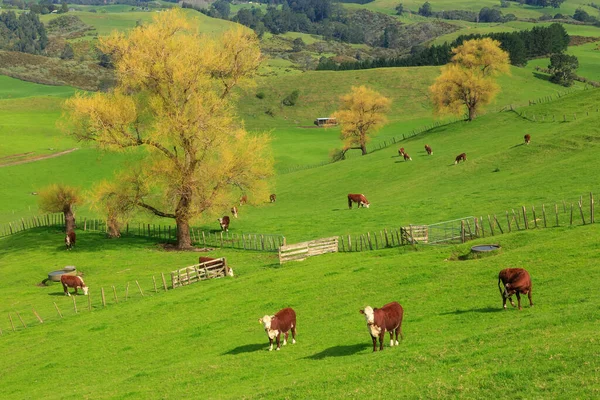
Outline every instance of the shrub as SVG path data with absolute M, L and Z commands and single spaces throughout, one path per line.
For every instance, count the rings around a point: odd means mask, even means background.
M 296 103 L 298 99 L 299 95 L 299 90 L 295 90 L 287 96 L 282 100 L 282 104 L 286 106 L 294 106 Z
M 261 91 L 261 92 L 256 93 L 256 97 L 259 99 L 264 99 L 265 97 L 265 93 Z

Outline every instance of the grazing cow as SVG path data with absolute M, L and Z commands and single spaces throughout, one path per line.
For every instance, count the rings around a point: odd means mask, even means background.
M 532 291 L 532 285 L 530 275 L 525 269 L 519 268 L 507 268 L 500 271 L 498 278 L 498 285 L 503 301 L 503 308 L 506 309 L 506 300 L 509 299 L 512 306 L 516 307 L 511 297 L 515 293 L 518 300 L 518 309 L 522 310 L 521 303 L 520 294 L 527 294 L 531 306 L 533 306 L 531 291 Z M 501 281 L 505 289 L 503 292 L 501 285 Z
M 271 194 L 270 197 L 270 202 L 273 203 L 276 201 L 276 196 L 275 194 Z
M 528 145 L 530 142 L 531 138 L 530 134 L 525 134 L 524 137 L 525 144 Z
M 242 205 L 243 205 L 247 203 L 247 197 L 248 196 L 244 195 L 242 196 L 241 197 L 239 202 L 241 206 Z
M 455 165 L 459 163 L 462 159 L 463 162 L 466 162 L 467 156 L 466 158 L 466 153 L 462 153 L 456 157 L 455 160 Z
M 399 156 L 403 156 L 404 154 L 404 149 L 403 147 L 399 149 L 398 152 Z
M 230 225 L 230 220 L 229 216 L 223 216 L 222 218 L 218 218 L 218 221 L 223 231 L 228 231 L 229 223 Z
M 296 316 L 295 311 L 291 308 L 284 308 L 272 316 L 265 315 L 264 317 L 259 318 L 259 322 L 263 325 L 265 330 L 268 335 L 270 344 L 269 351 L 273 351 L 273 339 L 276 339 L 277 346 L 276 350 L 280 350 L 280 337 L 281 333 L 284 333 L 284 340 L 283 345 L 287 345 L 288 333 L 291 329 L 292 336 L 292 343 L 295 344 L 296 330 Z
M 432 155 L 433 153 L 432 148 L 427 144 L 425 144 L 424 148 L 428 155 Z
M 74 245 L 75 245 L 76 239 L 76 234 L 74 231 L 70 231 L 66 234 L 65 239 L 66 250 L 71 250 Z
M 412 159 L 408 153 L 404 153 L 403 157 L 404 159 L 404 161 L 412 161 Z
M 233 217 L 238 218 L 238 210 L 236 206 L 234 206 L 231 208 L 231 212 L 233 216 Z
M 367 326 L 373 342 L 373 352 L 377 351 L 377 338 L 379 338 L 380 347 L 379 350 L 383 350 L 383 342 L 386 330 L 390 335 L 390 347 L 399 345 L 398 338 L 398 334 L 403 339 L 402 329 L 401 329 L 403 317 L 403 308 L 398 302 L 391 302 L 380 308 L 373 309 L 372 307 L 368 306 L 358 311 L 364 315 L 367 322 Z M 395 332 L 395 343 L 393 335 Z
M 77 276 L 63 274 L 61 277 L 61 282 L 63 286 L 64 292 L 65 295 L 70 296 L 68 289 L 70 287 L 75 289 L 75 294 L 78 294 L 77 289 L 80 288 L 84 291 L 84 295 L 88 295 L 88 288 L 81 277 Z
M 351 210 L 353 202 L 358 203 L 358 208 L 363 207 L 369 208 L 370 204 L 369 202 L 363 194 L 348 194 L 347 199 L 348 197 L 348 205 Z

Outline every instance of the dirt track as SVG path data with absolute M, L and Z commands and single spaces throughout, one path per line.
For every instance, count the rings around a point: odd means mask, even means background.
M 33 162 L 42 160 L 52 158 L 58 157 L 75 151 L 80 148 L 73 148 L 63 151 L 46 155 L 35 156 L 27 159 L 16 161 L 11 162 L 3 164 L 0 164 L 0 167 L 4 167 L 16 165 Z M 12 156 L 2 157 L 7 158 Z

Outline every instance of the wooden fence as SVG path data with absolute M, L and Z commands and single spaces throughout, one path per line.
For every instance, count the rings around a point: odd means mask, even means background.
M 18 220 L 0 225 L 0 237 L 8 236 L 30 229 L 39 227 L 60 226 L 64 226 L 64 214 L 60 213 L 56 213 L 54 214 L 50 214 L 21 218 Z
M 225 257 L 216 259 L 197 264 L 180 269 L 171 272 L 171 281 L 173 289 L 179 287 L 204 280 L 228 276 L 230 270 L 226 263 Z
M 279 249 L 279 258 L 280 264 L 291 261 L 301 261 L 309 257 L 327 253 L 333 253 L 338 251 L 338 237 L 331 237 L 289 245 L 281 246 Z

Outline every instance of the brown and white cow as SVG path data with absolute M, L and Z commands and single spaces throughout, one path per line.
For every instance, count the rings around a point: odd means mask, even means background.
M 408 153 L 404 153 L 403 155 L 404 161 L 412 161 L 412 159 Z
M 75 289 L 75 294 L 78 294 L 77 290 L 80 288 L 84 291 L 84 295 L 88 295 L 88 288 L 81 277 L 77 276 L 63 274 L 61 277 L 61 281 L 64 291 L 65 295 L 70 296 L 68 289 L 69 287 Z
M 403 147 L 399 149 L 398 152 L 399 156 L 403 156 L 404 154 L 404 149 Z
M 276 350 L 280 350 L 280 337 L 283 332 L 284 336 L 284 340 L 283 345 L 287 345 L 288 333 L 290 330 L 292 334 L 292 343 L 295 344 L 296 330 L 296 316 L 295 311 L 291 308 L 285 308 L 271 316 L 266 315 L 258 320 L 263 326 L 269 338 L 269 345 L 270 343 L 269 351 L 273 351 L 273 339 L 276 339 L 277 346 Z
M 348 194 L 347 199 L 348 197 L 348 205 L 351 210 L 352 208 L 353 202 L 358 204 L 358 208 L 363 207 L 369 208 L 370 204 L 369 202 L 363 194 Z
M 241 196 L 239 203 L 241 205 L 243 205 L 247 203 L 247 197 L 248 196 L 245 195 Z
M 512 306 L 516 307 L 511 297 L 515 293 L 518 300 L 518 309 L 522 310 L 521 303 L 520 294 L 527 294 L 531 306 L 533 306 L 532 297 L 532 285 L 530 275 L 525 269 L 519 268 L 507 268 L 500 271 L 498 278 L 498 285 L 503 301 L 503 308 L 506 309 L 506 300 L 509 299 Z M 502 290 L 501 281 L 504 286 L 504 291 Z
M 462 160 L 464 163 L 467 160 L 466 153 L 460 153 L 455 159 L 455 165 L 459 163 Z
M 66 234 L 65 239 L 66 250 L 71 250 L 74 245 L 75 245 L 76 239 L 76 234 L 74 231 L 70 231 Z
M 365 316 L 369 332 L 372 338 L 373 346 L 373 352 L 377 351 L 377 338 L 379 338 L 380 347 L 379 350 L 383 350 L 383 342 L 386 330 L 390 335 L 390 347 L 399 345 L 398 338 L 398 334 L 402 340 L 403 338 L 402 330 L 403 308 L 398 302 L 391 302 L 380 308 L 373 308 L 368 306 L 358 311 Z M 394 339 L 394 332 L 395 334 L 395 342 Z
M 230 220 L 229 216 L 223 216 L 222 218 L 218 218 L 218 221 L 223 231 L 228 231 L 229 223 L 230 225 Z
M 238 210 L 236 206 L 234 206 L 231 208 L 231 212 L 234 218 L 238 218 Z
M 525 134 L 524 137 L 525 144 L 528 145 L 530 142 L 531 138 L 530 134 Z
M 425 144 L 424 148 L 428 155 L 432 155 L 433 153 L 432 148 L 427 144 Z
M 276 194 L 271 194 L 270 197 L 270 202 L 272 203 L 276 202 Z

